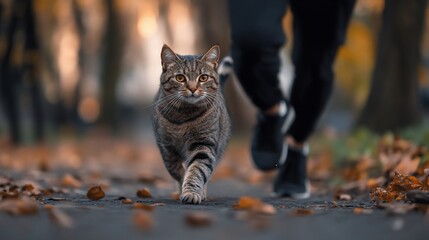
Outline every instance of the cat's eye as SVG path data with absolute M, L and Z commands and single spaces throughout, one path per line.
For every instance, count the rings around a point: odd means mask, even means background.
M 206 82 L 209 78 L 209 76 L 205 74 L 204 74 L 200 76 L 199 77 L 199 81 L 202 82 Z
M 181 82 L 185 82 L 186 79 L 184 75 L 178 74 L 180 75 L 176 75 L 175 77 L 176 81 Z

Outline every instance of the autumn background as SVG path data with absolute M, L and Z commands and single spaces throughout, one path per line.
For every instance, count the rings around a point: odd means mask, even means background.
M 202 53 L 215 43 L 220 45 L 223 56 L 228 55 L 230 40 L 226 0 L 87 0 L 0 0 L 0 191 L 0 210 L 8 212 L 1 202 L 9 198 L 20 199 L 24 196 L 32 196 L 39 200 L 46 196 L 61 194 L 61 198 L 67 199 L 67 194 L 85 197 L 86 191 L 92 186 L 101 186 L 108 196 L 127 196 L 120 200 L 138 201 L 131 198 L 139 188 L 146 186 L 149 195 L 175 198 L 173 182 L 164 169 L 152 135 L 150 106 L 159 84 L 161 47 L 165 42 L 181 55 Z M 348 30 L 346 43 L 340 50 L 335 64 L 336 86 L 329 105 L 311 142 L 311 152 L 308 170 L 313 183 L 313 195 L 330 197 L 343 201 L 359 198 L 385 202 L 413 200 L 405 194 L 413 189 L 426 193 L 429 187 L 429 164 L 426 149 L 429 145 L 429 8 L 426 0 L 358 0 Z M 260 173 L 253 167 L 249 154 L 249 137 L 254 123 L 255 109 L 244 95 L 236 79 L 230 78 L 225 87 L 225 96 L 233 123 L 233 136 L 225 157 L 213 177 L 213 182 L 229 179 L 241 182 L 237 187 L 247 190 L 248 185 L 264 186 L 262 192 L 268 195 L 274 173 Z M 294 68 L 289 58 L 292 42 L 292 16 L 289 12 L 282 22 L 289 39 L 282 56 L 282 87 L 287 95 Z M 134 221 L 146 228 L 149 220 L 140 216 Z M 26 211 L 12 204 L 13 214 L 26 214 Z M 233 193 L 219 193 L 215 196 L 238 197 Z

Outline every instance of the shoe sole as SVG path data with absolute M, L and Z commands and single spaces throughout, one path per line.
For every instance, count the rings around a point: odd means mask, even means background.
M 285 197 L 289 197 L 291 198 L 300 200 L 307 199 L 311 196 L 311 190 L 310 192 L 311 186 L 310 181 L 307 180 L 305 184 L 306 186 L 306 191 L 303 193 L 293 193 L 285 195 L 286 194 L 279 194 L 275 192 L 272 192 L 271 196 L 274 197 L 278 198 Z

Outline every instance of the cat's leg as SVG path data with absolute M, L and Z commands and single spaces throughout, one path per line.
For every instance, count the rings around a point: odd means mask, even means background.
M 187 167 L 183 182 L 182 189 L 182 193 L 180 198 L 183 203 L 196 204 L 200 204 L 202 200 L 205 200 L 206 196 L 206 185 L 211 176 L 214 166 L 215 158 L 210 151 L 198 151 L 191 154 L 189 159 L 186 162 Z
M 169 148 L 161 148 L 161 153 L 163 160 L 165 166 L 170 175 L 178 182 L 179 188 L 179 193 L 181 193 L 183 180 L 185 173 L 185 168 L 184 168 L 181 160 L 180 159 L 179 154 L 175 151 Z

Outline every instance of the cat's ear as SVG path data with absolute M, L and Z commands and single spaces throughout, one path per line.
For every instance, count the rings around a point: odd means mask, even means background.
M 217 68 L 220 57 L 220 47 L 217 45 L 215 45 L 209 49 L 201 58 L 201 60 L 206 62 L 212 66 L 216 69 Z
M 161 61 L 164 71 L 169 64 L 173 63 L 178 60 L 179 60 L 179 58 L 170 47 L 165 44 L 164 44 L 161 51 Z

